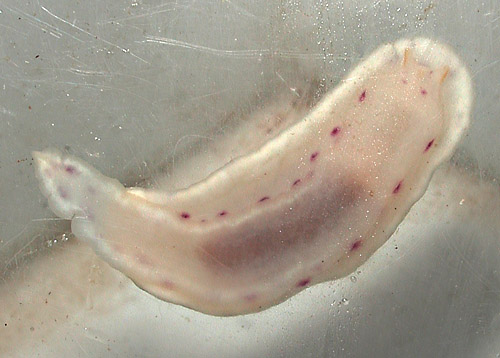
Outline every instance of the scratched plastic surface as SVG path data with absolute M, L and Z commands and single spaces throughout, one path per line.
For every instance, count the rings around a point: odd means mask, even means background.
M 2 269 L 2 300 L 0 349 L 5 356 L 86 356 L 121 357 L 171 355 L 184 356 L 347 356 L 441 356 L 448 357 L 493 356 L 500 352 L 499 345 L 498 208 L 499 146 L 495 143 L 499 125 L 498 4 L 491 2 L 424 2 L 374 1 L 341 3 L 307 2 L 300 4 L 279 2 L 141 3 L 120 4 L 113 2 L 69 4 L 53 1 L 39 3 L 6 1 L 0 6 L 2 31 L 1 95 L 0 210 L 0 261 Z M 67 234 L 70 228 L 52 216 L 37 188 L 29 152 L 50 146 L 62 149 L 129 185 L 149 186 L 167 173 L 169 185 L 179 188 L 199 180 L 221 164 L 211 153 L 219 144 L 214 139 L 250 121 L 244 119 L 274 103 L 282 103 L 274 113 L 304 106 L 310 108 L 350 70 L 382 43 L 416 35 L 434 38 L 451 45 L 468 66 L 474 81 L 476 96 L 472 127 L 451 163 L 437 172 L 427 191 L 385 245 L 369 261 L 343 280 L 314 286 L 278 306 L 256 314 L 230 318 L 210 317 L 152 298 L 97 258 L 88 247 Z M 190 158 L 198 158 L 194 170 L 181 176 Z M 227 148 L 228 158 L 239 155 L 241 148 Z M 244 143 L 244 149 L 256 144 Z

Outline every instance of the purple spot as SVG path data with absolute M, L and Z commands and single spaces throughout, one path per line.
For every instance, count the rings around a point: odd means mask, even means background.
M 350 251 L 353 251 L 359 249 L 362 245 L 362 240 L 358 240 L 354 242 L 351 246 Z
M 190 218 L 190 214 L 186 212 L 183 212 L 179 215 L 184 219 L 188 219 Z
M 294 186 L 298 185 L 301 181 L 301 179 L 297 179 L 297 181 L 296 179 L 292 185 L 293 186 Z
M 428 92 L 424 89 L 420 89 L 422 90 L 420 91 L 422 95 L 426 95 L 427 93 Z
M 332 135 L 330 136 L 336 136 L 340 131 L 340 127 L 336 126 L 338 127 L 333 128 L 333 129 L 330 134 Z
M 259 201 L 260 202 L 262 202 L 271 199 L 267 196 L 262 197 Z
M 429 142 L 428 143 L 424 151 L 425 152 L 426 152 L 430 149 L 433 144 L 435 139 L 433 139 Z
M 312 153 L 310 157 L 310 161 L 314 161 L 317 157 L 319 154 L 319 152 L 316 152 Z
M 227 215 L 227 211 L 224 210 L 220 212 L 219 211 L 218 216 L 223 216 Z
M 162 282 L 161 286 L 166 289 L 170 289 L 169 290 L 174 288 L 174 286 L 173 282 L 167 279 L 166 279 Z
M 206 222 L 206 219 L 202 219 L 201 222 L 204 222 L 202 223 Z
M 68 197 L 68 193 L 67 192 L 63 187 L 59 186 L 57 187 L 59 188 L 57 188 L 59 196 L 64 199 Z
M 248 294 L 244 296 L 244 299 L 247 301 L 253 301 L 257 298 L 257 294 L 253 293 L 249 294 Z
M 366 90 L 364 90 L 360 96 L 359 98 L 359 102 L 363 102 L 365 100 L 366 96 Z
M 65 171 L 69 174 L 79 174 L 79 173 L 75 167 L 71 165 L 67 165 L 66 167 L 65 165 Z
M 402 79 L 402 83 L 404 84 L 408 84 L 408 81 L 406 79 Z
M 395 194 L 399 192 L 402 186 L 402 182 L 404 181 L 400 181 L 397 185 L 393 190 L 393 194 Z
M 310 278 L 307 278 L 302 280 L 297 283 L 297 287 L 304 287 L 309 284 L 311 280 Z

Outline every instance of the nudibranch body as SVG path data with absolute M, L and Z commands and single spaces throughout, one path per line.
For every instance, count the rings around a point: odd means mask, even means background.
M 359 65 L 300 120 L 282 131 L 260 147 L 233 160 L 198 183 L 179 191 L 149 190 L 124 187 L 117 181 L 104 176 L 80 160 L 50 150 L 33 153 L 42 190 L 55 214 L 71 221 L 73 234 L 91 244 L 101 257 L 128 276 L 140 287 L 161 299 L 215 315 L 233 315 L 259 311 L 282 301 L 311 285 L 345 276 L 361 265 L 387 240 L 415 202 L 423 195 L 433 172 L 440 163 L 449 158 L 469 124 L 472 99 L 471 81 L 466 69 L 449 48 L 429 39 L 400 40 L 381 47 Z

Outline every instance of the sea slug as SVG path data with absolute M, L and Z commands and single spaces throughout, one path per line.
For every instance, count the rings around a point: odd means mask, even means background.
M 431 40 L 419 38 L 384 45 L 363 61 L 300 120 L 284 129 L 261 146 L 231 161 L 198 183 L 179 191 L 151 190 L 124 187 L 117 181 L 104 176 L 80 160 L 53 150 L 33 153 L 41 189 L 55 215 L 72 221 L 72 231 L 79 238 L 88 242 L 103 259 L 128 276 L 141 288 L 163 300 L 183 305 L 212 315 L 234 315 L 255 312 L 279 303 L 311 285 L 345 276 L 361 265 L 388 239 L 413 205 L 423 194 L 436 167 L 450 157 L 469 124 L 472 101 L 472 86 L 470 76 L 462 63 L 448 47 Z

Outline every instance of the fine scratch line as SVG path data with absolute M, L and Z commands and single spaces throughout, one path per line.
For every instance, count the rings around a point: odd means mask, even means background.
M 10 8 L 5 5 L 5 8 L 26 18 L 31 25 L 37 26 L 43 30 L 57 38 L 61 38 L 61 34 L 64 34 L 72 38 L 77 41 L 82 42 L 82 40 L 66 32 L 35 17 L 19 10 L 15 8 Z
M 74 24 L 73 24 L 66 20 L 56 15 L 51 12 L 46 8 L 43 6 L 40 8 L 50 15 L 68 25 L 92 37 L 97 38 L 103 42 L 120 50 L 125 53 L 129 53 L 134 57 L 140 60 L 145 63 L 149 64 L 149 62 L 135 54 L 131 52 L 127 49 L 120 46 L 97 36 L 85 30 Z
M 296 51 L 289 51 L 265 49 L 247 50 L 228 50 L 218 49 L 177 40 L 169 38 L 153 36 L 146 36 L 145 42 L 154 43 L 195 50 L 214 55 L 223 57 L 246 58 L 258 58 L 264 56 L 273 56 L 285 58 L 306 59 L 324 59 L 325 55 L 321 53 L 313 53 L 309 54 Z M 337 59 L 345 59 L 345 57 L 339 58 Z

